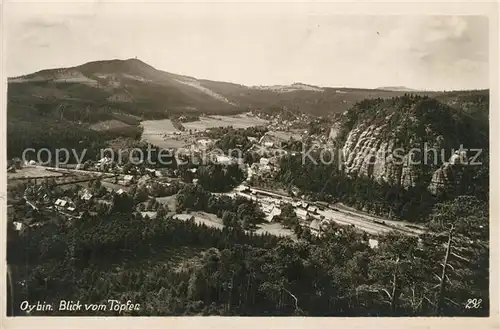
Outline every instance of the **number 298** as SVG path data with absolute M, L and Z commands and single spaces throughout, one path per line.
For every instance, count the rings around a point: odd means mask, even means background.
M 465 308 L 468 309 L 477 309 L 481 307 L 482 299 L 478 299 L 474 298 L 475 299 L 468 299 L 465 305 Z

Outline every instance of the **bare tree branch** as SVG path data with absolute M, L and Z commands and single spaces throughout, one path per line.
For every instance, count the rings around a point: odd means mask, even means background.
M 424 296 L 423 298 L 427 301 L 429 301 L 427 302 L 433 306 L 435 306 L 435 303 L 431 302 L 429 298 Z
M 297 297 L 288 290 L 287 289 L 283 287 L 282 289 L 290 295 L 295 301 L 295 308 L 296 310 L 301 308 L 298 307 L 298 301 Z
M 392 296 L 387 289 L 383 288 L 379 290 L 383 291 L 386 295 L 387 295 L 389 299 L 392 299 Z
M 455 257 L 467 262 L 470 262 L 470 260 L 464 257 L 459 255 L 454 252 L 451 252 L 450 254 Z
M 444 299 L 452 303 L 457 306 L 461 307 L 462 306 L 449 298 L 445 297 L 444 298 Z

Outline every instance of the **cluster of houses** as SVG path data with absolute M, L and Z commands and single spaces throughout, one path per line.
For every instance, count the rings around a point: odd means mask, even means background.
M 48 207 L 49 209 L 52 208 L 60 212 L 65 213 L 71 215 L 77 215 L 77 207 L 75 203 L 71 198 L 67 197 L 58 198 L 54 203 L 52 207 Z M 84 189 L 79 192 L 78 198 L 84 202 L 88 202 L 94 198 L 93 193 L 88 189 Z
M 128 186 L 134 183 L 135 181 L 135 179 L 133 175 L 125 175 L 121 181 L 120 179 L 119 183 L 122 185 Z
M 76 207 L 74 203 L 74 202 L 69 199 L 63 198 L 65 199 L 58 199 L 54 202 L 54 206 L 56 210 L 64 212 L 64 211 L 68 211 L 69 213 L 73 213 L 76 211 Z
M 310 204 L 304 201 L 298 201 L 293 204 L 295 208 L 295 211 L 298 217 L 303 220 L 307 220 L 314 216 L 314 218 L 318 217 L 318 210 L 320 210 L 317 206 L 313 205 Z
M 198 139 L 196 142 L 196 144 L 200 149 L 205 150 L 213 146 L 214 145 L 214 141 L 212 139 L 204 138 L 202 139 Z
M 270 158 L 265 157 L 261 157 L 257 163 L 253 163 L 250 168 L 254 173 L 259 174 L 270 173 L 277 170 L 278 168 L 278 160 L 276 157 Z
M 319 211 L 325 209 L 329 205 L 325 202 L 316 202 L 315 205 L 302 200 L 294 202 L 287 198 L 280 199 L 265 194 L 264 192 L 253 190 L 244 185 L 240 185 L 236 189 L 234 196 L 240 196 L 258 202 L 261 206 L 262 211 L 264 212 L 266 221 L 272 222 L 274 217 L 281 214 L 281 206 L 286 203 L 291 203 L 293 206 L 298 218 L 304 221 L 316 221 L 321 222 L 325 218 L 319 214 Z

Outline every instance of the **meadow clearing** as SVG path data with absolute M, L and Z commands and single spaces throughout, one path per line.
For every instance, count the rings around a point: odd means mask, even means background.
M 150 120 L 142 121 L 141 124 L 144 129 L 142 136 L 143 140 L 159 147 L 164 148 L 180 148 L 185 146 L 190 143 L 186 136 L 189 132 L 204 131 L 211 128 L 232 126 L 235 128 L 248 128 L 254 126 L 266 125 L 268 123 L 266 120 L 244 114 L 228 116 L 213 115 L 213 116 L 200 117 L 200 120 L 182 123 L 186 130 L 182 133 L 174 127 L 171 120 L 167 119 L 157 120 Z M 175 131 L 180 135 L 174 135 Z

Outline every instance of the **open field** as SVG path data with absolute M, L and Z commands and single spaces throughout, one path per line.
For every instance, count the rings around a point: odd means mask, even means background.
M 170 119 L 163 119 L 161 120 L 146 120 L 141 122 L 141 126 L 142 125 L 144 129 L 143 136 L 146 135 L 166 134 L 171 133 L 178 131 L 173 125 Z
M 169 137 L 164 138 L 160 135 L 145 135 L 147 136 L 143 136 L 142 140 L 164 149 L 172 149 L 170 148 L 176 149 L 184 147 L 188 144 L 187 141 L 186 137 L 181 136 Z
M 36 178 L 49 177 L 55 177 L 62 176 L 62 173 L 55 172 L 49 171 L 42 167 L 33 167 L 29 166 L 31 167 L 24 167 L 21 169 L 17 169 L 15 173 L 7 173 L 7 180 L 22 179 Z
M 287 141 L 291 139 L 296 140 L 301 140 L 302 138 L 301 132 L 303 132 L 303 130 L 299 130 L 295 129 L 288 132 L 286 131 L 270 131 L 266 134 L 273 136 L 281 140 Z
M 180 148 L 185 146 L 186 142 L 185 137 L 181 136 L 169 136 L 170 135 L 175 132 L 180 132 L 172 124 L 171 120 L 167 119 L 161 120 L 152 120 L 142 121 L 141 124 L 144 129 L 142 136 L 142 140 L 164 149 L 175 148 Z M 163 137 L 164 134 L 170 137 Z
M 121 129 L 126 129 L 130 128 L 130 125 L 115 119 L 111 120 L 108 120 L 99 122 L 94 124 L 89 127 L 92 129 L 98 131 L 103 131 Z
M 198 211 L 187 214 L 177 214 L 173 217 L 180 220 L 188 220 L 194 216 L 195 218 L 195 222 L 199 224 L 204 224 L 210 227 L 214 227 L 220 229 L 222 229 L 224 226 L 221 219 L 214 214 L 203 212 Z M 277 236 L 290 237 L 294 237 L 294 233 L 290 230 L 285 228 L 279 223 L 264 223 L 257 225 L 256 234 L 265 234 L 265 233 Z
M 148 142 L 161 148 L 180 148 L 189 144 L 189 137 L 185 131 L 179 136 L 172 135 L 175 132 L 179 132 L 173 125 L 170 119 L 164 119 L 162 120 L 150 120 L 142 121 L 141 124 L 144 129 L 142 136 L 143 140 Z M 245 114 L 240 114 L 242 115 L 222 116 L 218 115 L 203 117 L 196 121 L 181 123 L 188 130 L 192 130 L 203 131 L 210 128 L 233 126 L 235 128 L 245 128 L 267 124 L 267 121 L 256 117 L 249 116 Z M 168 137 L 162 137 L 165 133 Z
M 222 219 L 217 218 L 216 214 L 211 214 L 203 212 L 192 212 L 189 214 L 175 214 L 174 218 L 185 221 L 191 219 L 189 218 L 194 217 L 197 224 L 205 224 L 206 226 L 213 227 L 220 229 L 221 229 L 225 226 L 222 223 Z
M 285 228 L 279 223 L 265 223 L 257 225 L 258 229 L 254 232 L 257 234 L 264 234 L 266 233 L 277 236 L 290 237 L 294 238 L 295 234 L 289 229 Z
M 201 117 L 199 121 L 195 121 L 183 123 L 183 125 L 186 129 L 199 130 L 203 130 L 211 128 L 231 126 L 235 128 L 248 128 L 254 126 L 264 125 L 268 123 L 266 120 L 255 117 L 249 116 L 242 114 L 243 115 L 223 116 L 217 115 L 205 117 Z
M 176 195 L 170 195 L 172 196 L 161 197 L 157 197 L 156 199 L 159 203 L 167 205 L 169 210 L 171 211 L 175 211 L 176 207 Z

